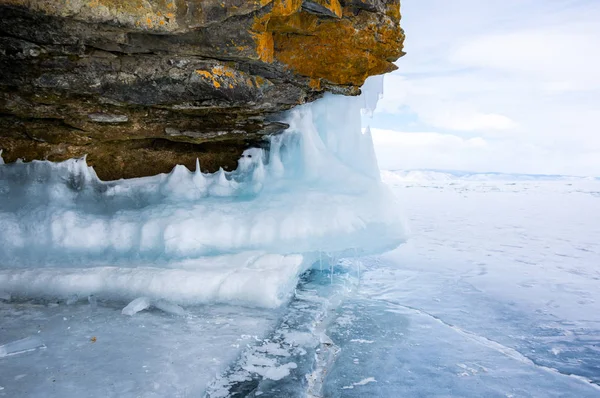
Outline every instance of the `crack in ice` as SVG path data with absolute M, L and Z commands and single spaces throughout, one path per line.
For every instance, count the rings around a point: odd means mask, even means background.
M 481 345 L 494 350 L 512 359 L 550 373 L 574 379 L 584 383 L 600 392 L 600 384 L 583 376 L 562 371 L 558 369 L 543 365 L 538 363 L 533 359 L 528 357 L 517 350 L 506 346 L 496 341 L 461 328 L 445 321 L 441 318 L 428 312 L 415 307 L 400 304 L 384 300 L 390 305 L 405 309 L 427 317 L 451 329 L 457 333 Z

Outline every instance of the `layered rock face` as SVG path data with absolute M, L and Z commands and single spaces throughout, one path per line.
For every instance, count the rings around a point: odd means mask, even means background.
M 56 161 L 86 155 L 102 179 L 126 178 L 167 172 L 177 163 L 192 168 L 197 157 L 207 172 L 221 167 L 232 170 L 245 147 L 265 145 L 264 136 L 282 131 L 286 126 L 277 122 L 279 113 L 296 105 L 317 99 L 326 91 L 355 96 L 366 77 L 395 70 L 393 62 L 402 56 L 403 32 L 400 26 L 400 0 L 0 0 L 0 144 L 5 161 L 43 159 Z

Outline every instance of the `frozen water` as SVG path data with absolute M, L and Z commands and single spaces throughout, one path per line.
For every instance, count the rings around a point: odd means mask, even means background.
M 153 305 L 158 309 L 164 312 L 172 315 L 181 316 L 185 315 L 185 310 L 180 306 L 176 304 L 163 300 L 159 300 L 153 303 Z
M 255 309 L 216 305 L 186 308 L 185 316 L 173 317 L 151 308 L 132 317 L 119 316 L 124 304 L 99 301 L 95 311 L 85 302 L 72 306 L 35 302 L 0 303 L 1 344 L 37 334 L 49 348 L 0 359 L 0 383 L 6 396 L 62 397 L 77 396 L 201 396 L 206 392 L 209 397 L 250 396 L 273 397 L 391 397 L 398 396 L 599 397 L 600 357 L 598 347 L 600 340 L 600 231 L 594 214 L 600 213 L 600 184 L 594 181 L 399 181 L 383 173 L 406 207 L 413 233 L 410 241 L 393 252 L 357 259 L 351 257 L 340 261 L 322 256 L 322 272 L 318 265 L 301 279 L 290 302 L 278 310 Z M 290 372 L 278 381 L 270 378 L 278 373 Z M 357 262 L 362 266 L 359 280 Z
M 411 223 L 412 237 L 405 245 L 387 254 L 364 259 L 359 293 L 347 298 L 337 309 L 337 315 L 327 332 L 342 349 L 325 382 L 324 395 L 331 397 L 395 396 L 461 396 L 600 397 L 600 228 L 594 214 L 600 214 L 600 182 L 591 179 L 515 177 L 511 180 L 494 181 L 494 177 L 432 179 L 430 174 L 422 174 L 423 178 L 405 178 L 407 172 L 384 172 L 383 177 L 402 198 Z M 374 376 L 377 382 L 357 387 L 352 383 Z
M 218 305 L 187 308 L 187 315 L 174 317 L 152 308 L 138 313 L 132 317 L 120 315 L 124 303 L 99 300 L 97 308 L 93 309 L 83 300 L 77 304 L 52 306 L 50 302 L 30 301 L 11 303 L 0 302 L 0 345 L 29 336 L 37 336 L 48 348 L 0 358 L 0 385 L 5 388 L 0 393 L 0 397 L 99 397 L 200 397 L 209 382 L 235 360 L 241 348 L 256 341 L 276 324 L 278 311 Z
M 6 343 L 7 344 L 0 345 L 0 358 L 8 356 L 15 355 L 35 350 L 41 348 L 45 348 L 45 346 L 39 338 L 35 336 L 31 336 L 26 338 Z
M 254 252 L 231 255 L 208 257 L 168 264 L 175 268 L 125 267 L 64 268 L 12 269 L 0 270 L 0 286 L 18 296 L 66 298 L 74 294 L 85 297 L 90 295 L 108 297 L 113 299 L 128 300 L 143 296 L 156 300 L 165 299 L 174 303 L 191 304 L 216 301 L 223 302 L 232 302 L 269 307 L 275 307 L 282 304 L 296 284 L 296 278 L 303 271 L 305 255 L 294 255 L 264 254 Z
M 149 298 L 145 297 L 139 297 L 130 302 L 124 309 L 123 307 L 122 314 L 125 315 L 132 316 L 137 313 L 141 311 L 145 310 L 149 308 L 151 304 Z
M 102 182 L 86 163 L 85 158 L 56 163 L 38 161 L 1 165 L 0 170 L 0 289 L 21 297 L 65 298 L 74 295 L 130 300 L 141 296 L 183 304 L 223 302 L 272 307 L 279 306 L 288 299 L 300 275 L 312 265 L 319 251 L 337 256 L 358 251 L 363 254 L 381 252 L 395 247 L 405 239 L 403 223 L 395 198 L 381 181 L 370 134 L 361 132 L 361 109 L 373 109 L 379 94 L 377 82 L 360 97 L 328 96 L 322 100 L 293 110 L 289 116 L 290 127 L 284 134 L 271 138 L 271 151 L 254 148 L 244 151 L 236 171 L 203 174 L 198 164 L 194 172 L 177 165 L 171 173 L 137 179 Z

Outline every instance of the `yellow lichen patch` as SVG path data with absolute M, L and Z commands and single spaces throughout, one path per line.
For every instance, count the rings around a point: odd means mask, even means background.
M 260 60 L 267 63 L 272 63 L 274 59 L 274 42 L 272 33 L 268 32 L 261 33 L 257 33 L 253 34 L 256 44 L 256 52 Z
M 302 13 L 298 13 L 285 17 L 275 16 L 270 19 L 267 26 L 267 30 L 271 32 L 283 33 L 300 34 L 306 35 L 315 31 L 319 22 L 319 18 L 315 14 Z
M 220 88 L 222 84 L 219 80 L 219 79 L 221 75 L 217 73 L 211 73 L 210 71 L 198 69 L 199 70 L 195 70 L 195 73 L 199 75 L 205 79 L 210 81 L 213 85 L 216 88 Z M 215 71 L 216 70 L 223 67 L 215 67 L 211 70 Z
M 232 79 L 236 79 L 235 71 L 232 69 L 225 66 L 220 65 L 212 68 L 212 73 L 218 76 L 227 77 Z
M 305 34 L 288 34 L 284 26 L 297 28 L 303 26 L 301 22 L 311 20 L 315 16 L 302 11 L 297 15 L 281 19 L 273 27 L 279 29 L 273 34 L 276 59 L 287 65 L 295 72 L 314 79 L 321 78 L 335 84 L 360 86 L 369 75 L 386 73 L 396 68 L 390 61 L 400 57 L 403 37 L 402 31 L 393 25 L 391 20 L 386 23 L 370 13 L 364 13 L 356 17 L 356 20 L 344 19 L 319 20 L 315 28 Z M 304 22 L 305 26 L 311 26 Z
M 272 10 L 272 16 L 287 16 L 297 12 L 301 8 L 302 4 L 302 0 L 275 0 Z
M 209 71 L 203 70 L 195 70 L 195 73 L 199 75 L 208 79 L 212 79 L 212 75 Z
M 343 12 L 342 7 L 338 0 L 311 0 L 312 3 L 314 3 L 318 4 L 326 9 L 330 11 L 339 18 L 341 18 Z
M 316 91 L 320 91 L 321 89 L 321 79 L 311 78 L 309 82 L 309 87 Z
M 391 3 L 393 4 L 388 4 L 386 7 L 386 15 L 396 21 L 400 21 L 401 17 L 400 6 L 400 4 L 395 4 Z
M 263 32 L 267 31 L 267 26 L 272 16 L 271 14 L 267 14 L 257 17 L 255 17 L 253 23 L 252 27 L 252 31 L 257 32 Z

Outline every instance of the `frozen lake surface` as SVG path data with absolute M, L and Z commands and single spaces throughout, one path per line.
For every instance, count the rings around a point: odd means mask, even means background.
M 600 397 L 600 181 L 589 180 L 511 181 L 489 177 L 439 180 L 436 176 L 386 172 L 382 175 L 400 199 L 412 231 L 411 239 L 397 250 L 380 256 L 340 260 L 323 258 L 322 265 L 304 276 L 291 302 L 278 310 L 219 305 L 185 307 L 185 315 L 170 314 L 154 308 L 127 317 L 120 312 L 127 303 L 82 299 L 73 303 L 37 301 L 15 302 L 6 296 L 0 297 L 0 396 L 13 397 L 218 397 L 229 396 L 420 397 Z

